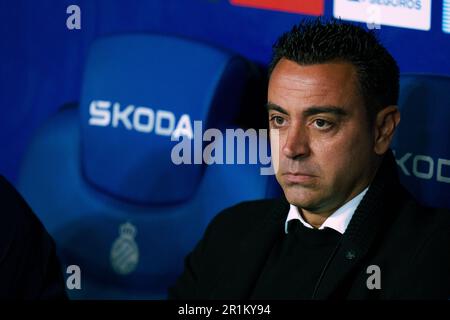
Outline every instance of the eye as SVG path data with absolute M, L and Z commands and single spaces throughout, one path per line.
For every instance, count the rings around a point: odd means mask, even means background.
M 274 119 L 276 124 L 278 125 L 282 125 L 284 123 L 284 119 L 282 117 L 278 116 L 277 115 Z
M 283 126 L 285 123 L 285 119 L 283 117 L 279 116 L 275 116 L 271 117 L 270 121 L 274 123 L 277 126 Z
M 322 130 L 323 129 L 327 129 L 331 127 L 332 127 L 333 124 L 330 122 L 326 120 L 322 119 L 318 119 L 314 120 L 315 127 Z

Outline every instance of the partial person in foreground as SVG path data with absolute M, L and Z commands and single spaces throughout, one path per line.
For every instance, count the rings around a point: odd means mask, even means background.
M 401 118 L 397 104 L 399 92 L 399 69 L 393 57 L 380 43 L 372 31 L 342 21 L 317 19 L 299 24 L 277 40 L 270 68 L 267 106 L 273 159 L 276 169 L 276 177 L 284 192 L 283 199 L 245 202 L 224 210 L 213 219 L 200 242 L 186 258 L 184 272 L 169 291 L 170 299 L 450 299 L 450 211 L 421 206 L 400 184 L 395 159 L 389 145 Z
M 55 243 L 25 201 L 15 189 L 4 177 L 0 176 L 0 213 L 1 217 L 0 230 L 0 299 L 31 300 L 67 299 L 64 280 L 60 264 L 56 255 Z

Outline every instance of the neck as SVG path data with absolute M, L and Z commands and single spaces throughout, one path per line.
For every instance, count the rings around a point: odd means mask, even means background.
M 362 192 L 373 180 L 380 166 L 382 159 L 382 157 L 376 159 L 375 164 L 375 168 L 365 181 L 364 181 L 356 188 L 339 204 L 327 209 L 322 209 L 315 211 L 311 210 L 311 211 L 298 207 L 298 209 L 305 221 L 315 228 L 319 228 L 324 223 L 326 219 L 330 216 L 339 208 Z
M 299 212 L 307 223 L 308 223 L 315 228 L 318 229 L 325 221 L 335 210 L 331 212 L 321 213 L 317 213 L 313 212 L 300 208 L 298 208 Z
M 319 228 L 329 217 L 341 207 L 353 199 L 361 193 L 365 189 L 366 189 L 369 184 L 369 182 L 356 189 L 347 196 L 344 200 L 339 202 L 339 204 L 333 206 L 326 209 L 322 208 L 319 210 L 306 210 L 308 209 L 298 207 L 298 210 L 304 219 L 308 223 L 315 228 Z

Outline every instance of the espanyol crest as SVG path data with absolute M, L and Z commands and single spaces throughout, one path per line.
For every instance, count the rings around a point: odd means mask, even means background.
M 137 232 L 136 227 L 132 224 L 127 222 L 119 226 L 119 236 L 114 242 L 111 248 L 110 259 L 113 270 L 117 273 L 121 275 L 126 275 L 134 271 L 139 261 L 139 250 L 137 245 L 135 241 L 135 237 Z

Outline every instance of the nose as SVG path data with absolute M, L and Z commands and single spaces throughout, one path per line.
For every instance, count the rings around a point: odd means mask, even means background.
M 310 152 L 309 139 L 306 129 L 301 125 L 294 125 L 289 128 L 285 142 L 282 148 L 282 152 L 287 158 L 294 159 L 301 157 L 308 156 Z

